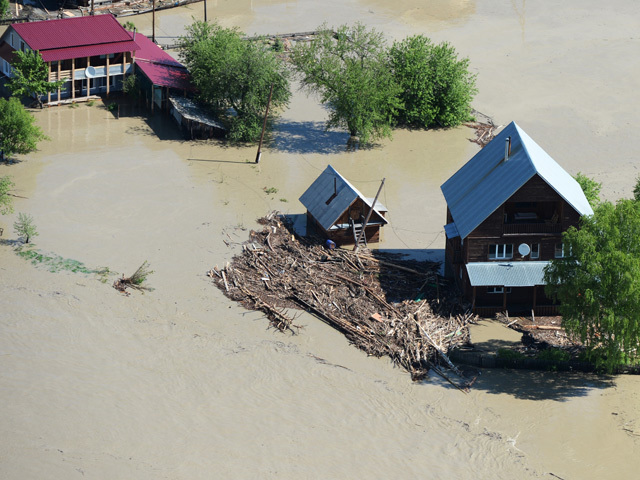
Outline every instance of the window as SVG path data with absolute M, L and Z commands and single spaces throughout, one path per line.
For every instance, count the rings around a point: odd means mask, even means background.
M 10 35 L 10 42 L 9 42 L 11 46 L 15 48 L 14 38 L 14 34 L 12 32 Z
M 24 52 L 25 50 L 25 45 L 24 41 L 21 40 L 20 43 L 20 50 Z
M 565 256 L 565 248 L 563 243 L 557 243 L 555 246 L 555 258 L 564 258 Z M 571 252 L 566 252 L 569 253 Z
M 511 259 L 513 256 L 513 244 L 494 244 L 489 246 L 489 259 Z
M 530 258 L 533 259 L 539 259 L 540 257 L 540 244 L 538 243 L 533 243 L 535 244 L 531 244 L 531 249 Z
M 501 286 L 496 286 L 492 287 L 487 287 L 487 293 L 492 294 L 501 294 L 505 293 L 505 288 Z M 507 287 L 506 289 L 506 293 L 511 293 L 511 287 Z

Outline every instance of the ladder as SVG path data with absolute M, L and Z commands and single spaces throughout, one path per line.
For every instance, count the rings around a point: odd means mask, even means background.
M 366 239 L 366 235 L 361 235 L 362 230 L 364 224 L 361 223 L 357 224 L 351 220 L 350 221 L 351 225 L 354 239 L 354 243 L 359 247 L 366 247 L 367 245 Z M 358 243 L 358 239 L 360 239 L 360 243 Z

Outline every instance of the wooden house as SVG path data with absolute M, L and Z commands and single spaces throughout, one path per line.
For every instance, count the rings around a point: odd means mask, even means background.
M 472 305 L 474 312 L 483 315 L 491 315 L 501 311 L 535 313 L 539 315 L 555 314 L 556 308 L 544 292 L 544 269 L 551 259 L 563 257 L 567 253 L 562 246 L 562 233 L 572 226 L 578 226 L 580 216 L 594 214 L 579 184 L 513 121 L 486 146 L 441 186 L 447 205 L 445 264 L 445 274 L 456 279 L 465 297 Z
M 135 53 L 139 48 L 136 42 L 120 24 L 113 15 L 96 15 L 98 16 L 79 17 L 24 23 L 11 24 L 0 38 L 0 72 L 9 78 L 12 74 L 11 67 L 14 51 L 38 50 L 48 68 L 49 81 L 66 80 L 57 92 L 49 93 L 44 103 L 58 103 L 64 99 L 74 100 L 121 90 L 124 77 L 132 71 Z
M 355 244 L 373 202 L 373 198 L 366 198 L 350 183 L 330 165 L 329 165 L 305 192 L 300 198 L 301 203 L 307 208 L 307 225 L 313 227 L 327 238 L 339 245 Z M 371 243 L 380 242 L 381 227 L 387 223 L 385 216 L 387 209 L 377 200 L 365 229 L 364 239 Z

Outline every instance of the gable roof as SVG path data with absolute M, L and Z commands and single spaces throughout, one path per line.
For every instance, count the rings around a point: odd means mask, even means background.
M 461 238 L 465 238 L 530 179 L 537 174 L 581 215 L 592 215 L 593 211 L 578 183 L 514 122 L 508 125 L 489 143 L 442 185 L 441 188 L 457 229 Z M 505 142 L 511 136 L 511 153 L 505 163 Z
M 112 14 L 91 16 L 12 24 L 11 26 L 32 50 L 39 51 L 45 62 L 75 58 L 124 52 L 138 50 L 138 46 Z
M 135 39 L 139 47 L 135 60 L 137 66 L 154 85 L 162 86 L 184 90 L 195 90 L 191 84 L 189 74 L 186 68 L 143 34 L 135 33 Z M 133 32 L 127 32 L 129 36 L 133 38 Z
M 322 227 L 327 231 L 331 227 L 356 199 L 360 198 L 366 205 L 371 206 L 373 199 L 369 199 L 365 197 L 329 164 L 322 173 L 303 194 L 299 200 Z M 387 210 L 380 202 L 376 202 L 374 210 L 384 225 L 388 223 L 379 212 Z M 335 191 L 336 197 L 331 199 Z

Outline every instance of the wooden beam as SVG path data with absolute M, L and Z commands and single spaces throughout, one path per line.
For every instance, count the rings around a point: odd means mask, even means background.
M 58 60 L 57 65 L 57 79 L 59 82 L 61 75 L 61 60 Z M 59 103 L 61 99 L 61 89 L 60 86 L 57 90 L 57 99 Z
M 47 62 L 48 68 L 48 78 L 50 81 L 51 77 L 51 62 Z M 47 103 L 50 103 L 51 101 L 51 92 L 48 92 L 47 96 L 48 98 Z
M 91 79 L 88 77 L 86 77 L 86 68 L 88 68 L 90 65 L 90 58 L 88 55 L 87 59 L 87 63 L 85 70 L 85 76 L 87 80 L 87 95 L 85 96 L 89 97 L 90 93 L 91 83 Z
M 72 63 L 72 68 L 71 72 L 72 81 L 71 86 L 72 84 L 72 99 L 75 100 L 75 58 L 73 58 L 71 59 Z
M 110 78 L 109 71 L 110 63 L 109 54 L 107 54 L 106 57 L 106 92 L 107 98 L 108 98 L 110 91 Z
M 506 287 L 503 286 L 503 311 L 506 311 L 507 305 L 507 294 Z

